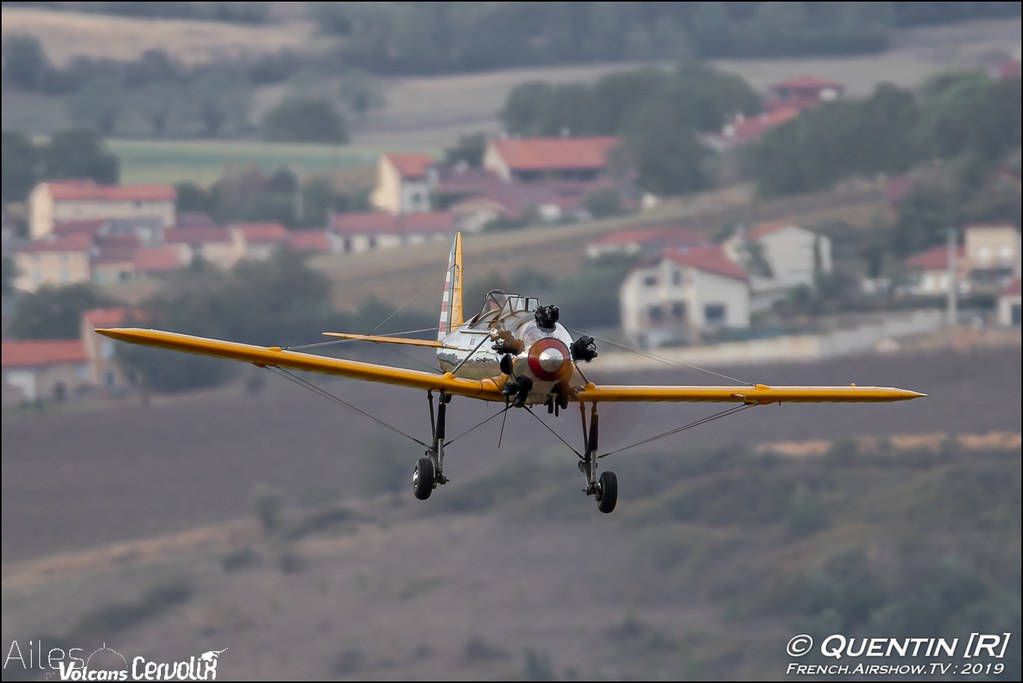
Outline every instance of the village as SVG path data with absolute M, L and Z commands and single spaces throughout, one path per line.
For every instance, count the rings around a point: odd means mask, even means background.
M 379 155 L 370 200 L 373 211 L 329 213 L 324 226 L 292 231 L 279 222 L 216 223 L 207 213 L 178 210 L 174 185 L 102 185 L 88 178 L 39 182 L 26 201 L 27 236 L 19 237 L 5 213 L 2 251 L 14 261 L 14 290 L 26 293 L 85 282 L 101 287 L 162 276 L 201 261 L 225 270 L 244 260 L 266 260 L 278 249 L 326 255 L 409 249 L 431 241 L 449 241 L 456 230 L 468 234 L 537 224 L 537 230 L 557 231 L 563 224 L 593 221 L 594 197 L 610 201 L 622 212 L 639 216 L 658 203 L 658 197 L 637 189 L 633 173 L 612 162 L 617 137 L 497 137 L 487 141 L 480 166 L 442 163 L 427 153 L 390 152 Z M 702 347 L 701 362 L 747 355 L 756 360 L 782 360 L 776 352 L 731 349 L 715 356 L 706 347 L 755 338 L 757 314 L 769 311 L 797 291 L 812 292 L 837 266 L 829 236 L 786 220 L 737 225 L 715 237 L 679 222 L 650 220 L 636 227 L 609 231 L 582 246 L 591 260 L 613 257 L 631 258 L 633 265 L 619 285 L 619 340 L 641 349 L 675 348 Z M 921 333 L 951 322 L 942 313 L 951 298 L 982 295 L 994 304 L 978 318 L 986 325 L 1008 327 L 1020 325 L 1020 231 L 1014 224 L 947 225 L 950 241 L 904 258 L 901 282 L 858 275 L 863 293 L 883 292 L 918 301 L 931 312 L 902 327 L 879 327 L 855 348 L 865 351 L 896 330 Z M 78 339 L 3 339 L 4 405 L 58 401 L 94 390 L 125 393 L 139 382 L 134 372 L 121 367 L 111 341 L 92 334 L 95 327 L 120 326 L 141 316 L 129 306 L 84 311 Z M 703 142 L 724 151 L 748 144 L 805 111 L 843 97 L 843 84 L 808 75 L 772 84 L 762 101 L 763 113 L 749 118 L 739 114 Z M 911 175 L 879 179 L 879 187 L 893 216 L 916 181 Z M 1002 77 L 1019 78 L 1019 63 L 1005 68 Z M 1007 181 L 1019 188 L 1019 178 L 1009 175 Z

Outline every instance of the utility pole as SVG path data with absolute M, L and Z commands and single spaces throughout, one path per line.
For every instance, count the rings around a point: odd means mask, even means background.
M 948 273 L 947 314 L 946 325 L 953 326 L 957 324 L 958 316 L 957 304 L 958 294 L 958 248 L 957 231 L 953 228 L 947 229 Z

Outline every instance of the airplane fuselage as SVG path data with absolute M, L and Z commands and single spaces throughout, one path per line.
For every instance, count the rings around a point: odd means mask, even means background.
M 437 350 L 438 365 L 443 372 L 452 372 L 458 377 L 478 380 L 504 377 L 501 365 L 501 353 L 494 349 L 496 335 L 505 333 L 522 345 L 521 351 L 511 354 L 511 379 L 526 377 L 532 381 L 527 404 L 543 404 L 558 384 L 570 380 L 576 369 L 571 354 L 572 336 L 559 322 L 549 327 L 540 327 L 531 310 L 502 311 L 492 316 L 479 316 L 458 327 L 443 338 L 443 347 Z

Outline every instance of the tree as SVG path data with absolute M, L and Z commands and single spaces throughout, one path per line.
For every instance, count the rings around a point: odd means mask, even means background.
M 681 120 L 668 99 L 658 99 L 647 103 L 631 119 L 626 132 L 626 148 L 628 156 L 637 173 L 638 185 L 649 192 L 664 196 L 677 196 L 705 189 L 710 185 L 710 178 L 706 168 L 711 152 L 699 142 L 693 129 Z
M 584 206 L 589 213 L 594 218 L 602 218 L 620 215 L 625 212 L 621 195 L 617 190 L 611 189 L 602 189 L 591 193 L 584 199 Z
M 345 120 L 330 101 L 321 98 L 299 97 L 288 97 L 280 102 L 264 116 L 262 124 L 264 139 L 278 141 L 343 143 L 349 140 Z
M 371 110 L 383 108 L 386 103 L 379 81 L 370 73 L 361 69 L 352 69 L 342 74 L 339 92 L 340 98 L 362 121 L 366 120 L 368 114 Z
M 119 180 L 119 159 L 108 151 L 102 138 L 97 131 L 86 129 L 72 129 L 55 133 L 42 151 L 46 178 L 52 179 L 79 178 L 90 178 L 99 183 L 108 184 L 116 184 Z
M 251 91 L 246 87 L 238 84 L 245 81 L 240 77 L 230 73 L 212 73 L 192 81 L 187 90 L 186 98 L 193 106 L 191 114 L 198 119 L 205 133 L 214 138 L 226 129 L 233 128 L 243 128 L 248 122 L 248 115 L 251 99 Z
M 111 305 L 115 303 L 111 298 L 90 284 L 76 284 L 59 287 L 44 285 L 35 293 L 24 296 L 19 302 L 11 320 L 9 332 L 13 337 L 21 339 L 73 339 L 80 335 L 81 316 L 84 311 Z
M 139 89 L 132 96 L 133 108 L 150 126 L 154 135 L 158 137 L 163 137 L 174 113 L 179 94 L 179 88 L 173 86 L 160 84 L 152 84 Z
M 481 167 L 484 154 L 488 143 L 486 133 L 479 132 L 466 135 L 461 135 L 454 146 L 445 149 L 445 164 L 451 166 L 463 162 L 470 167 Z
M 532 81 L 515 86 L 509 93 L 504 106 L 500 113 L 500 118 L 505 129 L 508 133 L 518 135 L 531 135 L 536 134 L 535 118 L 538 111 L 542 110 L 548 100 L 552 97 L 554 90 L 553 86 L 544 81 Z
M 39 153 L 32 143 L 29 137 L 19 132 L 6 131 L 2 132 L 2 145 L 0 145 L 0 155 L 2 155 L 2 201 L 6 203 L 14 201 L 23 201 L 37 182 L 37 166 L 39 162 Z
M 117 80 L 112 78 L 100 78 L 84 84 L 68 101 L 67 105 L 69 117 L 77 123 L 94 126 L 105 135 L 111 134 L 124 108 L 127 99 L 123 88 Z
M 48 60 L 39 41 L 35 36 L 28 34 L 15 33 L 4 36 L 3 45 L 4 75 L 10 82 L 24 89 L 35 91 L 43 91 L 43 80 L 50 67 Z

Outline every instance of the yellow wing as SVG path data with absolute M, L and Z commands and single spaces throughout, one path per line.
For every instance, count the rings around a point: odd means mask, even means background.
M 889 387 L 829 386 L 784 386 L 772 387 L 761 384 L 745 386 L 601 386 L 590 383 L 578 391 L 576 399 L 580 402 L 728 402 L 752 404 L 766 404 L 788 402 L 889 402 L 907 400 L 927 396 L 918 392 Z
M 96 329 L 100 334 L 117 340 L 196 354 L 252 363 L 261 367 L 274 367 L 323 373 L 426 390 L 443 390 L 450 394 L 497 401 L 504 401 L 500 385 L 492 379 L 474 380 L 458 378 L 451 374 L 440 375 L 425 372 L 284 350 L 279 347 L 265 347 L 205 338 L 177 333 L 133 328 Z

